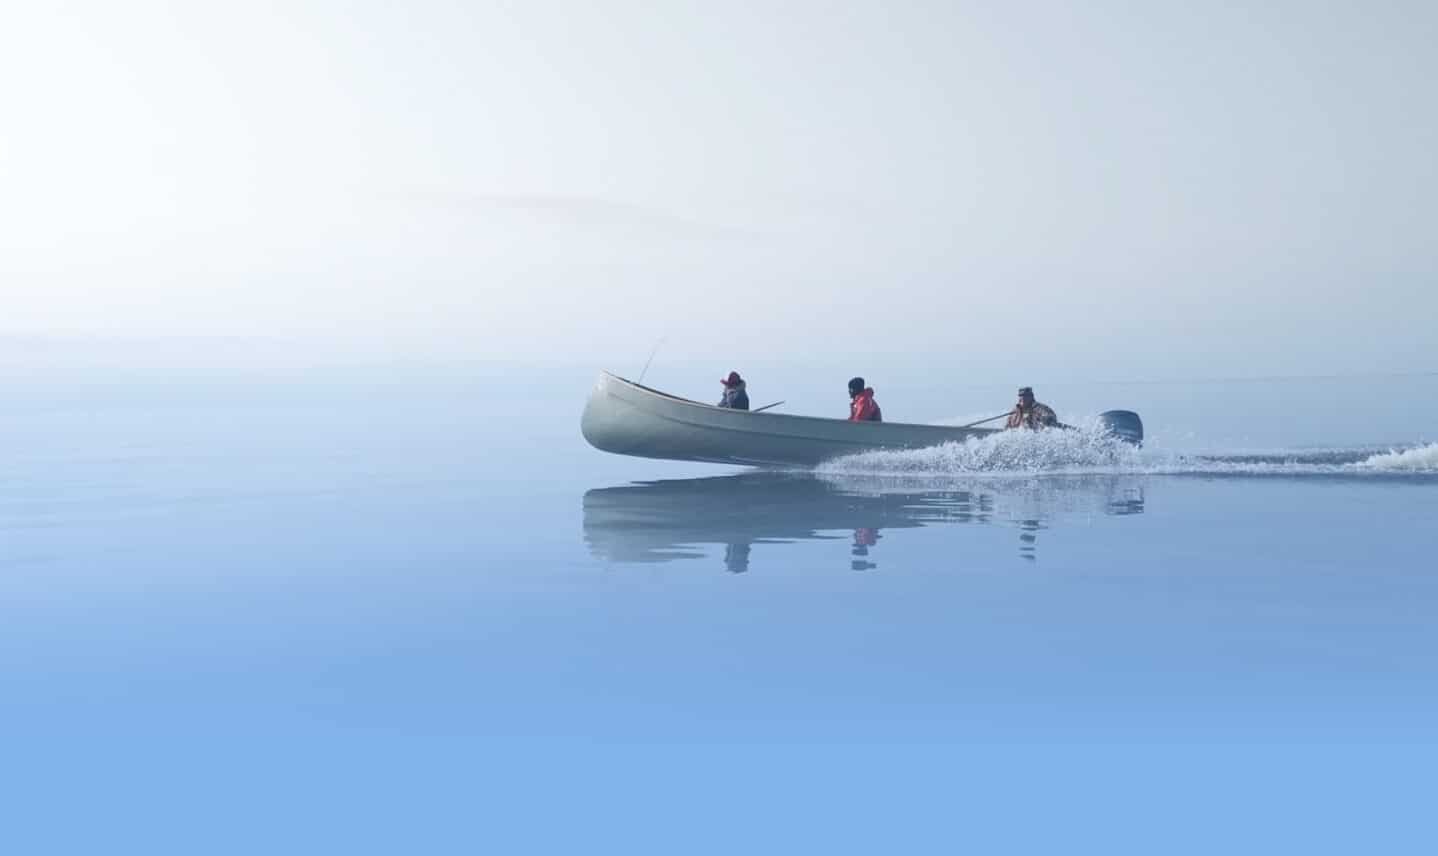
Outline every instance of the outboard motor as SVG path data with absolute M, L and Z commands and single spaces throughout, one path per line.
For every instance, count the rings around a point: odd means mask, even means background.
M 1132 411 L 1122 410 L 1112 410 L 1101 413 L 1098 418 L 1100 428 L 1115 437 L 1132 445 L 1141 447 L 1144 439 L 1144 431 L 1142 422 L 1138 414 Z

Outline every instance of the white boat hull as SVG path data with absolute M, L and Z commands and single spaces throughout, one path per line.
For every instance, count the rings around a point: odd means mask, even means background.
M 897 423 L 853 422 L 846 420 L 725 409 L 665 394 L 605 372 L 601 374 L 587 402 L 580 425 L 584 438 L 595 448 L 612 453 L 652 458 L 762 466 L 812 466 L 836 457 L 869 450 L 922 448 L 994 433 L 992 429 Z

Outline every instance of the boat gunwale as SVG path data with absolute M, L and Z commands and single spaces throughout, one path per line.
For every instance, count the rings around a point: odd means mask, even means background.
M 961 432 L 971 436 L 980 436 L 994 433 L 999 429 L 898 422 L 861 422 L 845 419 L 795 414 L 756 412 L 726 408 L 684 398 L 637 383 L 607 371 L 602 371 L 602 376 L 660 399 L 721 413 L 730 413 L 737 417 L 743 416 L 766 417 L 778 420 L 822 423 L 827 425 L 840 424 L 852 424 L 865 431 L 885 430 L 883 426 L 921 429 L 939 432 Z M 676 423 L 717 430 L 738 430 L 754 434 L 779 437 L 790 437 L 794 435 L 752 429 L 737 425 L 733 428 L 692 422 L 673 416 L 649 411 L 649 415 Z M 871 445 L 872 441 L 858 438 L 832 438 L 824 437 L 824 441 L 855 444 L 862 446 Z

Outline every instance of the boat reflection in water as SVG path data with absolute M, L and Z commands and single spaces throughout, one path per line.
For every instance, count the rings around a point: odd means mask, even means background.
M 850 567 L 854 570 L 877 569 L 886 532 L 945 524 L 992 524 L 1016 529 L 1019 555 L 1030 560 L 1037 558 L 1039 536 L 1058 516 L 1076 514 L 1132 515 L 1144 513 L 1143 480 L 1134 476 L 1065 476 L 971 480 L 819 475 L 762 472 L 720 477 L 658 481 L 589 490 L 583 497 L 583 532 L 591 553 L 605 561 L 655 563 L 711 557 L 710 545 L 723 545 L 723 568 L 738 574 L 749 570 L 754 546 L 821 540 L 850 540 Z

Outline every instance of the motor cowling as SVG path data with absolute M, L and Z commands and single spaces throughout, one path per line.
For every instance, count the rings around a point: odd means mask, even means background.
M 1101 413 L 1098 418 L 1100 428 L 1118 439 L 1136 446 L 1142 446 L 1144 438 L 1144 431 L 1142 422 L 1138 414 L 1132 411 L 1122 410 L 1112 410 Z

